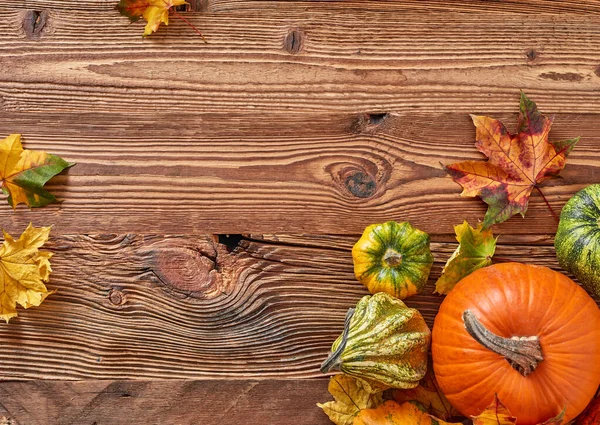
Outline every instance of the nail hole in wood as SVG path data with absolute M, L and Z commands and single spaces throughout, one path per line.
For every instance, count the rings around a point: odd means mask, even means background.
M 533 61 L 538 57 L 538 53 L 533 49 L 529 49 L 526 53 L 526 56 L 529 61 Z
M 368 114 L 368 124 L 374 126 L 381 125 L 384 121 L 389 115 L 388 113 L 371 113 L 373 114 Z
M 291 54 L 296 54 L 300 52 L 302 48 L 303 40 L 302 32 L 298 29 L 293 29 L 288 32 L 285 38 L 284 43 L 284 49 Z
M 349 129 L 354 133 L 375 132 L 383 124 L 390 114 L 388 113 L 360 113 L 353 121 Z

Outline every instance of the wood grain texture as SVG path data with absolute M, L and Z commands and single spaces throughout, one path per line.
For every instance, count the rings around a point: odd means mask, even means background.
M 466 219 L 473 224 L 484 217 L 486 206 L 479 198 L 460 198 L 461 188 L 444 172 L 443 165 L 469 159 L 485 159 L 474 147 L 475 129 L 467 114 L 402 113 L 380 114 L 171 114 L 141 115 L 53 113 L 41 116 L 34 113 L 6 113 L 0 121 L 0 136 L 22 132 L 25 148 L 50 151 L 78 164 L 50 182 L 49 188 L 63 203 L 31 211 L 22 205 L 15 214 L 8 205 L 0 203 L 0 221 L 8 231 L 19 231 L 30 221 L 37 225 L 54 224 L 53 234 L 133 233 L 137 234 L 202 233 L 299 233 L 360 234 L 368 224 L 390 220 L 407 221 L 429 233 L 453 235 L 453 226 Z M 544 183 L 542 188 L 556 211 L 579 189 L 600 178 L 600 138 L 597 131 L 600 114 L 556 114 L 550 140 L 559 140 L 581 135 L 582 139 L 570 156 L 561 178 Z M 553 234 L 557 226 L 540 196 L 534 192 L 526 218 L 518 216 L 495 228 L 497 234 Z M 513 130 L 516 126 L 516 114 L 490 114 L 503 120 Z M 516 93 L 512 109 L 518 109 Z
M 221 244 L 209 237 L 129 235 L 63 236 L 52 238 L 48 248 L 55 253 L 50 287 L 59 289 L 39 307 L 21 311 L 9 326 L 0 326 L 0 336 L 3 346 L 0 356 L 0 375 L 5 379 L 108 379 L 217 378 L 224 379 L 321 377 L 318 367 L 341 331 L 346 310 L 368 293 L 354 278 L 350 249 L 357 236 L 333 236 L 255 235 L 239 240 L 221 237 Z M 432 244 L 436 259 L 429 284 L 422 294 L 409 298 L 406 304 L 419 309 L 431 327 L 442 297 L 433 294 L 433 283 L 457 244 L 443 241 Z M 498 246 L 497 256 L 557 268 L 553 247 L 542 241 Z M 307 246 L 306 240 L 318 242 L 318 246 Z
M 404 14 L 401 20 L 393 13 L 348 10 L 336 13 L 326 9 L 288 14 L 282 11 L 242 11 L 235 15 L 188 15 L 207 36 L 208 44 L 182 22 L 175 21 L 151 37 L 142 39 L 142 23 L 130 24 L 125 17 L 116 17 L 114 11 L 83 11 L 48 10 L 43 27 L 28 27 L 33 15 L 18 7 L 0 7 L 0 110 L 4 112 L 115 112 L 128 113 L 241 111 L 340 112 L 472 112 L 478 110 L 513 112 L 515 93 L 522 89 L 552 112 L 597 113 L 598 90 L 600 86 L 600 20 L 595 15 L 515 15 L 506 20 L 489 13 L 452 13 Z
M 577 189 L 599 180 L 600 1 L 351 0 L 341 1 L 191 0 L 186 16 L 207 35 L 208 45 L 177 18 L 150 38 L 141 38 L 143 23 L 130 24 L 113 9 L 118 0 L 10 0 L 0 5 L 0 137 L 22 132 L 26 148 L 47 150 L 79 164 L 51 181 L 48 188 L 63 202 L 40 210 L 0 208 L 1 226 L 17 235 L 29 223 L 54 226 L 48 249 L 54 253 L 50 289 L 59 289 L 38 308 L 24 310 L 7 326 L 0 326 L 0 413 L 19 425 L 82 424 L 329 424 L 315 403 L 329 399 L 319 365 L 341 331 L 346 310 L 368 292 L 354 280 L 350 249 L 365 226 L 376 221 L 405 220 L 433 234 L 434 268 L 425 292 L 406 301 L 421 310 L 430 326 L 443 298 L 432 294 L 433 283 L 456 246 L 452 226 L 467 219 L 473 224 L 484 216 L 485 206 L 479 199 L 460 199 L 460 188 L 444 173 L 443 164 L 481 157 L 474 147 L 474 129 L 466 113 L 482 113 L 502 119 L 514 130 L 519 89 L 524 89 L 546 114 L 556 115 L 551 140 L 582 136 L 560 179 L 543 184 L 544 192 L 557 211 Z M 515 218 L 493 229 L 501 237 L 496 256 L 558 268 L 551 241 L 557 227 L 540 198 L 534 194 L 526 219 Z
M 217 13 L 233 13 L 246 10 L 254 10 L 267 11 L 277 9 L 289 12 L 324 10 L 332 12 L 342 12 L 350 10 L 399 12 L 480 12 L 484 9 L 490 13 L 523 14 L 561 14 L 565 13 L 596 14 L 600 13 L 600 2 L 596 0 L 586 0 L 582 1 L 572 0 L 486 0 L 484 4 L 479 0 L 429 0 L 425 2 L 420 0 L 389 1 L 385 0 L 266 0 L 188 0 L 188 10 L 199 11 L 212 14 Z M 74 9 L 72 0 L 7 0 L 11 7 L 27 9 L 51 9 L 105 11 L 113 11 L 117 0 L 90 0 L 80 3 Z
M 330 400 L 327 390 L 327 379 L 309 380 L 260 380 L 217 381 L 205 380 L 134 381 L 88 381 L 72 382 L 56 381 L 0 382 L 0 415 L 10 419 L 10 425 L 128 425 L 132 424 L 163 425 L 283 424 L 300 424 L 323 425 L 332 424 L 315 403 Z
M 429 0 L 425 1 L 413 0 L 394 2 L 383 0 L 301 0 L 297 1 L 283 0 L 266 1 L 246 0 L 203 0 L 204 10 L 211 12 L 230 12 L 242 10 L 271 10 L 276 9 L 288 11 L 312 11 L 325 9 L 331 11 L 364 10 L 372 11 L 407 12 L 479 12 L 517 14 L 553 14 L 576 13 L 587 14 L 600 12 L 600 3 L 596 0 L 577 1 L 573 0 L 562 1 L 544 0 L 523 1 L 519 0 L 495 0 L 483 2 L 479 0 Z

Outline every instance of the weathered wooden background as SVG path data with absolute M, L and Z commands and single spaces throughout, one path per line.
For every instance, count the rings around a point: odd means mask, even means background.
M 353 278 L 350 248 L 367 224 L 391 219 L 408 221 L 432 234 L 435 262 L 432 283 L 455 246 L 452 224 L 482 219 L 486 206 L 477 199 L 459 198 L 460 189 L 445 173 L 441 164 L 479 158 L 468 113 L 490 114 L 514 124 L 520 88 L 556 119 L 550 139 L 583 136 L 560 179 L 545 184 L 545 193 L 557 211 L 580 188 L 600 180 L 600 1 L 515 0 L 511 1 L 366 1 L 307 1 L 195 0 L 184 15 L 205 33 L 208 45 L 177 18 L 150 38 L 142 39 L 143 23 L 130 24 L 113 9 L 117 0 L 5 0 L 0 7 L 0 137 L 22 132 L 26 148 L 47 150 L 79 164 L 49 184 L 62 203 L 33 211 L 0 205 L 0 224 L 9 232 L 20 233 L 30 221 L 37 225 L 54 225 L 49 249 L 55 253 L 50 287 L 59 289 L 39 308 L 19 311 L 19 317 L 0 327 L 0 413 L 18 424 L 329 424 L 315 403 L 329 398 L 318 366 L 341 329 L 345 311 L 367 292 Z M 556 225 L 540 197 L 534 193 L 526 219 L 516 217 L 494 229 L 500 235 L 498 256 L 558 268 L 552 244 Z M 423 294 L 407 300 L 432 322 L 442 298 L 432 295 L 431 283 Z

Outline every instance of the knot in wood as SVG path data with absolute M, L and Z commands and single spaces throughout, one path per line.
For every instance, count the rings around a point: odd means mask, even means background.
M 151 269 L 160 282 L 168 288 L 187 295 L 192 298 L 211 299 L 225 293 L 229 293 L 232 280 L 230 276 L 230 268 L 234 262 L 233 256 L 228 253 L 224 245 L 216 244 L 210 240 L 201 240 L 196 243 L 184 240 L 172 239 L 165 239 L 151 248 Z
M 304 39 L 302 32 L 298 28 L 294 28 L 289 31 L 285 37 L 283 46 L 285 50 L 291 54 L 296 54 L 300 52 L 303 46 L 303 37 Z
M 334 181 L 343 192 L 353 198 L 365 199 L 374 197 L 383 192 L 392 170 L 391 164 L 383 158 L 377 156 L 373 156 L 372 160 L 368 160 L 368 152 L 362 157 L 349 157 L 347 162 L 333 163 L 326 166 L 325 170 L 330 173 Z
M 374 195 L 377 190 L 377 184 L 373 177 L 361 170 L 351 170 L 345 178 L 344 183 L 349 192 L 359 198 L 368 198 Z
M 43 10 L 42 11 L 28 10 L 23 17 L 22 26 L 25 34 L 28 39 L 39 39 L 45 31 L 47 27 L 48 21 L 48 15 L 47 11 Z
M 528 61 L 533 61 L 538 58 L 538 53 L 533 49 L 528 49 L 526 52 L 526 56 Z
M 109 298 L 110 303 L 116 306 L 120 306 L 124 304 L 126 299 L 125 295 L 121 290 L 113 288 L 114 289 L 111 289 L 108 295 L 108 300 Z

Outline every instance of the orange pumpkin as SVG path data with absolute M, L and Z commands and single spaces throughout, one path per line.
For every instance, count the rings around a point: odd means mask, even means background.
M 566 407 L 565 423 L 577 416 L 593 397 L 600 383 L 600 310 L 594 300 L 580 287 L 569 278 L 548 268 L 516 263 L 504 263 L 480 269 L 460 281 L 443 302 L 434 323 L 432 335 L 432 354 L 437 381 L 450 402 L 464 415 L 479 415 L 494 398 L 495 394 L 518 420 L 519 425 L 537 425 L 557 415 Z

